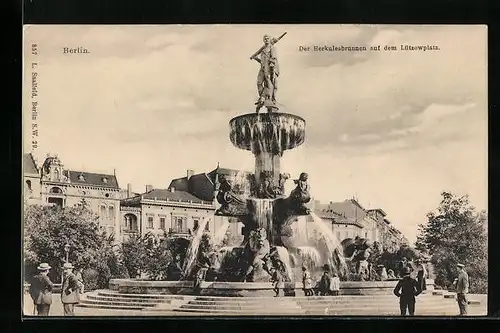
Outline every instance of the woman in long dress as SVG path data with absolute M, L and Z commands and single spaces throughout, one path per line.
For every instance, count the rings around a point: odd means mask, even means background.
M 310 273 L 304 265 L 302 268 L 303 274 L 302 276 L 303 288 L 305 296 L 312 296 L 313 294 L 313 289 L 312 291 L 313 285 L 312 278 Z
M 415 261 L 417 268 L 416 266 L 417 274 L 417 280 L 420 290 L 426 290 L 426 284 L 427 272 L 425 268 L 425 266 L 420 259 L 418 259 Z

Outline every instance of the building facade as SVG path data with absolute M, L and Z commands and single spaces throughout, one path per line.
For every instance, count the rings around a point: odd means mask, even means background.
M 318 201 L 314 201 L 311 207 L 315 214 L 331 225 L 333 234 L 341 241 L 347 238 L 353 238 L 358 237 L 376 241 L 388 247 L 394 246 L 397 247 L 403 244 L 408 244 L 408 240 L 392 224 L 386 217 L 386 213 L 381 209 L 365 209 L 356 199 L 349 199 L 341 202 L 331 202 L 328 204 L 322 204 Z
M 225 168 L 223 168 L 218 165 L 215 169 L 207 173 L 203 173 L 195 174 L 193 170 L 187 170 L 185 177 L 173 179 L 169 185 L 169 189 L 182 190 L 202 200 L 212 202 L 216 211 L 220 206 L 216 199 L 216 194 L 220 185 L 220 181 L 222 177 L 226 178 L 240 193 L 250 195 L 250 185 L 248 181 L 249 172 Z M 243 224 L 236 219 L 223 216 L 214 216 L 214 222 L 216 226 L 221 226 L 229 224 L 228 229 L 232 235 L 242 235 Z
M 172 187 L 168 189 L 158 189 L 148 188 L 148 191 L 139 195 L 121 200 L 120 207 L 121 205 L 120 213 L 121 217 L 120 230 L 124 240 L 133 235 L 144 235 L 148 233 L 159 236 L 165 233 L 189 236 L 201 227 L 215 235 L 215 231 L 220 225 L 214 217 L 214 213 L 216 208 L 212 201 L 205 201 L 198 198 L 185 191 Z
M 236 219 L 213 214 L 220 207 L 215 197 L 223 176 L 241 193 L 249 195 L 250 191 L 248 179 L 249 172 L 218 167 L 207 173 L 196 174 L 191 170 L 187 170 L 185 177 L 173 179 L 167 189 L 156 189 L 147 184 L 144 193 L 133 193 L 129 183 L 126 189 L 120 189 L 116 175 L 67 170 L 57 156 L 48 156 L 40 168 L 31 154 L 25 154 L 23 158 L 24 180 L 24 199 L 27 204 L 54 205 L 69 207 L 83 204 L 83 199 L 88 207 L 99 216 L 99 228 L 109 234 L 114 234 L 117 241 L 123 241 L 134 235 L 143 235 L 150 233 L 157 235 L 168 233 L 182 235 L 188 235 L 202 227 L 214 234 L 221 228 L 227 228 L 233 236 L 241 236 L 243 224 Z M 318 201 L 313 201 L 310 206 L 316 215 L 331 225 L 333 233 L 340 241 L 347 238 L 361 237 L 380 242 L 386 246 L 397 246 L 409 242 L 386 217 L 386 213 L 381 209 L 365 209 L 356 199 L 349 199 L 341 202 L 331 202 L 323 205 Z
M 95 213 L 100 216 L 98 221 L 100 230 L 119 239 L 120 211 L 121 192 L 115 175 L 67 170 L 57 156 L 48 156 L 40 168 L 36 167 L 36 162 L 31 154 L 25 154 L 23 159 L 24 165 L 24 194 L 28 204 L 55 205 L 62 207 L 70 207 L 85 204 Z

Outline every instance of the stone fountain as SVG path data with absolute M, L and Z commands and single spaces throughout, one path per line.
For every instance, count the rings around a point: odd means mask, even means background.
M 306 120 L 294 114 L 280 112 L 276 101 L 277 81 L 279 74 L 279 67 L 274 48 L 274 44 L 285 34 L 276 40 L 264 35 L 264 46 L 250 58 L 260 64 L 257 82 L 259 97 L 256 106 L 255 112 L 237 116 L 229 121 L 229 139 L 235 147 L 249 151 L 254 155 L 255 163 L 254 173 L 248 174 L 245 179 L 236 181 L 221 176 L 218 180 L 217 199 L 221 206 L 214 214 L 234 218 L 244 224 L 243 233 L 244 239 L 241 245 L 223 249 L 217 264 L 210 265 L 208 258 L 214 258 L 210 250 L 197 252 L 195 247 L 199 245 L 196 241 L 189 251 L 187 262 L 184 266 L 184 275 L 186 279 L 204 280 L 203 271 L 212 266 L 218 266 L 217 281 L 234 282 L 268 282 L 273 272 L 278 271 L 285 281 L 291 285 L 296 282 L 296 267 L 303 264 L 298 258 L 309 252 L 318 266 L 325 264 L 337 266 L 342 263 L 332 261 L 332 254 L 336 248 L 332 247 L 333 235 L 326 240 L 328 244 L 322 252 L 328 253 L 321 259 L 317 249 L 302 248 L 296 243 L 292 226 L 299 218 L 310 214 L 307 204 L 311 199 L 308 182 L 308 174 L 303 171 L 295 181 L 295 187 L 288 196 L 285 192 L 285 184 L 291 175 L 281 172 L 281 158 L 285 152 L 304 144 Z M 266 108 L 268 113 L 260 113 L 261 108 Z M 193 273 L 202 270 L 201 274 Z
M 225 296 L 273 296 L 274 292 L 269 278 L 278 271 L 285 281 L 284 287 L 285 295 L 294 295 L 294 291 L 301 288 L 300 268 L 307 265 L 310 270 L 322 271 L 325 267 L 337 273 L 342 279 L 341 293 L 354 295 L 380 293 L 391 293 L 395 283 L 366 281 L 367 276 L 371 275 L 367 260 L 370 255 L 369 244 L 365 239 L 347 240 L 341 243 L 334 235 L 330 227 L 308 209 L 307 205 L 311 199 L 307 173 L 303 172 L 294 180 L 295 188 L 287 195 L 285 191 L 285 184 L 291 176 L 281 171 L 281 158 L 285 152 L 304 144 L 306 121 L 297 115 L 281 112 L 276 102 L 277 80 L 279 76 L 279 68 L 274 46 L 285 34 L 276 39 L 264 35 L 264 45 L 251 58 L 260 64 L 257 82 L 259 97 L 256 103 L 255 112 L 239 115 L 229 121 L 229 139 L 235 147 L 249 151 L 254 155 L 255 163 L 254 173 L 247 174 L 243 179 L 227 179 L 223 176 L 217 179 L 217 199 L 221 206 L 215 214 L 243 222 L 243 242 L 237 246 L 220 248 L 209 234 L 203 232 L 205 226 L 201 225 L 191 239 L 186 252 L 180 255 L 172 270 L 180 274 L 180 278 L 175 281 L 136 281 L 128 279 L 110 281 L 110 289 L 131 293 L 190 294 Z M 352 281 L 345 257 L 352 263 L 356 263 L 356 274 L 361 277 L 361 281 Z M 314 237 L 302 234 L 309 234 L 310 229 Z M 267 113 L 259 112 L 266 107 Z

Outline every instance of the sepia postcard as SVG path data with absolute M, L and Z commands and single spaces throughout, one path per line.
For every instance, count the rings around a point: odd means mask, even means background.
M 63 316 L 382 316 L 486 316 L 488 287 L 487 226 L 487 26 L 479 25 L 25 25 L 23 33 L 23 280 L 21 293 L 24 317 Z

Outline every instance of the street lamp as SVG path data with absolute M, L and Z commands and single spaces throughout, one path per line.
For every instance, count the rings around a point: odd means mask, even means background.
M 69 254 L 70 246 L 67 242 L 64 247 L 65 257 L 65 262 L 68 263 L 69 261 Z M 63 283 L 64 277 L 64 269 L 61 273 L 61 284 Z
M 66 255 L 65 262 L 68 263 L 69 261 L 69 255 L 70 245 L 66 243 L 64 247 L 64 250 Z

